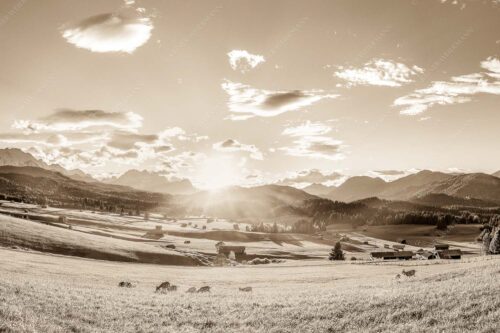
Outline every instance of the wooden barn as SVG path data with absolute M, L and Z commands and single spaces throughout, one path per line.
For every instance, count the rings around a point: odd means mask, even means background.
M 244 246 L 236 246 L 226 245 L 226 244 L 222 242 L 218 242 L 215 246 L 216 246 L 217 252 L 218 254 L 222 254 L 229 258 L 231 255 L 233 253 L 236 260 L 239 261 L 245 259 L 246 259 L 246 252 L 245 254 L 246 247 Z
M 454 249 L 448 250 L 449 249 L 445 250 L 436 251 L 437 253 L 437 257 L 440 259 L 461 259 L 461 257 L 462 253 L 460 249 Z
M 382 252 L 371 252 L 371 257 L 374 259 L 395 260 L 393 259 L 402 260 L 407 260 L 412 259 L 413 255 L 414 255 L 412 251 L 386 251 Z

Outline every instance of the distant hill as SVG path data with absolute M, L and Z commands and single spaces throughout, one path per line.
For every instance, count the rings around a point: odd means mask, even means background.
M 314 183 L 304 188 L 302 188 L 302 190 L 310 194 L 322 197 L 327 195 L 332 191 L 333 187 L 329 187 L 321 184 Z
M 50 165 L 44 162 L 37 159 L 32 155 L 21 150 L 16 148 L 6 148 L 4 149 L 0 149 L 0 166 L 32 167 L 36 167 L 58 172 L 71 178 L 82 181 L 91 182 L 96 182 L 96 180 L 89 175 L 80 170 L 76 169 L 72 170 L 68 170 L 56 164 Z
M 466 199 L 478 199 L 478 200 L 500 204 L 500 178 L 490 175 L 482 173 L 472 173 L 453 176 L 443 181 L 432 183 L 418 191 L 415 196 L 420 197 L 433 193 L 439 193 L 454 197 Z
M 494 176 L 500 178 L 500 170 L 496 172 L 491 175 Z
M 463 198 L 452 196 L 446 194 L 440 193 L 431 193 L 426 195 L 412 199 L 412 202 L 424 205 L 436 207 L 448 207 L 452 206 L 467 207 L 481 207 L 481 208 L 498 206 L 498 204 L 496 203 L 473 198 Z
M 166 178 L 154 172 L 133 170 L 129 170 L 119 177 L 107 182 L 111 184 L 127 186 L 137 189 L 150 192 L 166 193 L 174 195 L 181 194 L 191 194 L 197 191 L 189 180 L 185 179 L 176 181 L 170 181 Z
M 37 167 L 26 167 L 0 166 L 0 192 L 4 197 L 35 203 L 40 203 L 46 200 L 50 204 L 74 207 L 81 207 L 86 204 L 90 210 L 99 207 L 111 207 L 117 210 L 122 207 L 127 210 L 143 210 L 155 208 L 166 204 L 171 197 L 163 194 L 145 192 L 122 186 L 105 184 L 97 182 L 90 183 L 76 180 L 57 172 Z
M 383 190 L 387 183 L 380 178 L 375 178 L 364 176 L 356 176 L 348 179 L 342 184 L 338 187 L 333 189 L 327 196 L 329 199 L 346 202 L 349 202 L 371 197 L 377 196 Z
M 363 199 L 373 197 L 392 200 L 408 200 L 416 195 L 426 186 L 430 184 L 451 178 L 453 175 L 425 170 L 415 174 L 409 175 L 390 182 L 386 182 L 380 178 L 375 178 L 363 176 L 349 178 L 349 179 L 337 188 L 330 192 L 327 197 L 331 199 L 349 202 Z
M 303 191 L 292 187 L 275 185 L 265 185 L 251 188 L 235 187 L 230 187 L 222 189 L 216 192 L 203 191 L 187 196 L 179 196 L 175 197 L 173 203 L 178 207 L 182 207 L 187 215 L 201 215 L 231 218 L 267 218 L 286 215 L 292 215 L 301 214 L 300 209 L 307 200 L 314 199 L 320 200 L 319 198 Z

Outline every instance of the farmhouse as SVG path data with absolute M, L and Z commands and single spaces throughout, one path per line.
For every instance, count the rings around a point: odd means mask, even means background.
M 218 252 L 216 253 L 225 255 L 226 257 L 230 257 L 232 253 L 233 254 L 234 254 L 235 259 L 238 261 L 244 259 L 245 259 L 246 255 L 245 251 L 246 247 L 244 246 L 233 246 L 227 245 L 226 246 L 224 242 L 219 242 L 215 245 Z
M 437 257 L 440 259 L 461 259 L 461 257 L 462 253 L 460 249 L 453 249 L 451 250 L 445 250 L 437 251 Z
M 413 256 L 413 252 L 409 251 L 386 251 L 384 252 L 371 252 L 371 257 L 374 259 L 380 259 L 389 260 L 393 259 L 404 260 L 408 260 L 412 258 Z
M 403 244 L 395 244 L 391 247 L 394 247 L 392 248 L 398 251 L 403 251 L 405 247 L 405 245 Z

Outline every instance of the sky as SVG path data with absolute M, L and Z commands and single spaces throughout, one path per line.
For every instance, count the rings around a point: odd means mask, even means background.
M 369 1 L 336 0 L 212 1 L 155 1 L 2 0 L 0 6 L 0 147 L 18 147 L 51 164 L 56 163 L 70 169 L 78 168 L 100 179 L 134 169 L 156 171 L 170 179 L 187 178 L 201 188 L 231 185 L 254 185 L 274 182 L 301 187 L 314 182 L 333 186 L 353 175 L 379 176 L 388 180 L 423 169 L 451 172 L 493 172 L 500 169 L 500 109 L 500 1 L 389 0 Z

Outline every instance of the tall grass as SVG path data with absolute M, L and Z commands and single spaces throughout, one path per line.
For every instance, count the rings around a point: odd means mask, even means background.
M 129 264 L 139 271 L 134 277 L 138 284 L 136 288 L 118 288 L 117 271 L 100 262 L 81 261 L 82 265 L 102 266 L 94 274 L 75 276 L 75 271 L 68 275 L 56 274 L 51 269 L 60 258 L 53 258 L 42 265 L 27 261 L 24 270 L 0 270 L 0 332 L 247 332 L 492 332 L 500 332 L 500 278 L 500 260 L 481 261 L 456 265 L 450 264 L 416 267 L 416 278 L 395 279 L 393 272 L 400 271 L 401 267 L 387 266 L 340 265 L 328 264 L 310 267 L 310 276 L 305 269 L 298 269 L 296 276 L 289 274 L 289 270 L 281 267 L 273 267 L 246 269 L 220 269 L 225 274 L 209 274 L 213 269 L 192 268 L 184 270 L 186 276 L 197 275 L 183 284 L 178 292 L 159 294 L 154 293 L 155 279 L 146 278 L 151 271 L 150 266 Z M 186 287 L 202 282 L 212 284 L 214 290 L 209 294 L 185 294 Z M 243 286 L 241 281 L 254 287 L 252 294 L 239 292 L 237 288 Z M 363 276 L 346 278 L 355 268 Z M 268 282 L 262 279 L 262 273 L 269 276 Z M 170 279 L 181 279 L 172 273 Z M 252 272 L 259 276 L 253 281 Z M 233 273 L 235 282 L 230 278 Z

